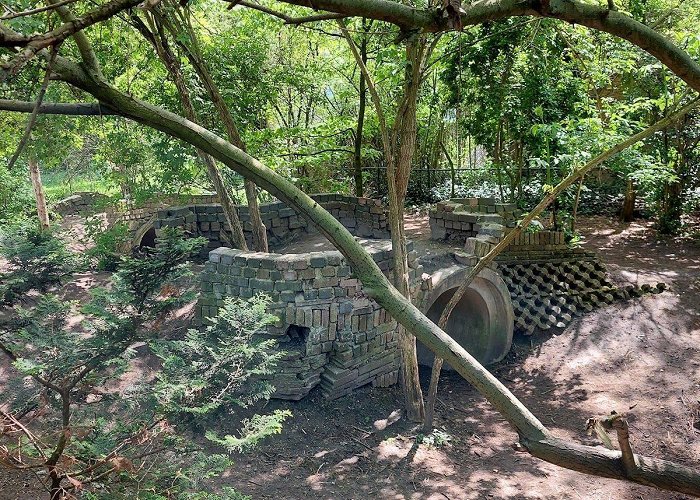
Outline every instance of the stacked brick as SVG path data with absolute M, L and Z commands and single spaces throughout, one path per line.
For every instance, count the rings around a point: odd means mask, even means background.
M 497 259 L 495 265 L 509 289 L 515 317 L 515 330 L 528 335 L 532 334 L 535 329 L 545 330 L 554 327 L 565 327 L 578 315 L 600 306 L 646 293 L 656 293 L 664 290 L 662 283 L 655 288 L 617 287 L 610 282 L 606 270 L 593 253 L 578 249 L 568 248 L 563 231 L 537 231 L 520 233 Z M 430 213 L 431 239 L 464 242 L 464 250 L 454 252 L 455 259 L 464 265 L 475 266 L 515 225 L 515 218 L 520 215 L 513 204 L 496 203 L 492 198 L 451 199 L 440 203 Z
M 109 201 L 109 197 L 103 194 L 94 192 L 77 192 L 70 196 L 55 203 L 52 208 L 53 211 L 63 216 L 80 214 L 83 215 L 93 214 L 105 209 Z
M 554 252 L 536 251 L 532 249 L 527 252 L 505 254 L 499 260 L 497 268 L 509 289 L 515 315 L 515 330 L 528 335 L 532 334 L 535 329 L 545 330 L 555 327 L 561 328 L 567 326 L 576 316 L 607 304 L 640 296 L 646 293 L 657 293 L 664 290 L 663 283 L 653 287 L 615 286 L 609 279 L 607 270 L 594 254 L 580 249 L 561 249 Z
M 206 204 L 217 203 L 218 199 L 216 195 L 212 194 L 198 194 L 194 195 L 168 195 L 156 196 L 152 199 L 136 206 L 123 201 L 112 207 L 107 213 L 108 226 L 112 227 L 117 224 L 124 224 L 129 228 L 132 238 L 138 234 L 143 235 L 143 231 L 145 225 L 149 225 L 155 221 L 158 213 L 166 207 L 171 206 L 179 206 L 187 204 Z M 134 246 L 138 245 L 137 241 Z
M 207 238 L 208 246 L 201 251 L 204 259 L 210 250 L 224 246 L 231 246 L 229 225 L 219 204 L 205 204 L 170 208 L 159 211 L 154 225 L 156 232 L 165 226 L 180 227 L 190 234 Z M 335 194 L 321 194 L 312 197 L 354 234 L 361 237 L 380 238 L 389 238 L 386 210 L 378 199 L 360 198 Z M 261 217 L 267 229 L 269 247 L 273 250 L 315 230 L 305 219 L 281 202 L 260 205 Z M 247 206 L 237 206 L 238 211 L 248 243 L 252 246 L 252 227 Z
M 202 275 L 202 294 L 197 307 L 199 316 L 206 324 L 207 318 L 215 316 L 225 297 L 248 298 L 258 293 L 265 293 L 273 299 L 270 312 L 278 317 L 278 322 L 267 330 L 267 334 L 277 339 L 281 349 L 286 353 L 271 381 L 276 388 L 275 398 L 299 400 L 319 384 L 326 397 L 337 398 L 367 384 L 386 386 L 395 383 L 398 375 L 398 363 L 396 322 L 363 292 L 361 284 L 339 252 L 333 251 L 302 254 L 264 254 L 221 247 L 211 252 Z M 390 241 L 361 240 L 382 271 L 389 275 L 392 265 Z M 409 242 L 409 261 L 413 284 L 421 272 L 413 246 Z
M 429 219 L 432 239 L 442 241 L 456 241 L 462 244 L 467 238 L 476 236 L 481 232 L 484 225 L 495 224 L 511 227 L 515 226 L 516 218 L 520 213 L 514 204 L 508 203 L 498 203 L 492 198 L 468 198 L 460 199 L 456 198 L 448 201 L 440 202 L 429 213 Z

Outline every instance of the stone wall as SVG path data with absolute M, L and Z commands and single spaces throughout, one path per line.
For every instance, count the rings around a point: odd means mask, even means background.
M 431 233 L 431 238 L 435 240 L 457 242 L 462 245 L 469 237 L 473 237 L 482 231 L 482 226 L 490 224 L 499 224 L 508 227 L 514 227 L 516 218 L 520 213 L 516 208 L 515 204 L 507 203 L 498 203 L 492 198 L 468 198 L 460 199 L 456 198 L 446 201 L 437 203 L 434 209 L 429 210 L 429 218 Z
M 110 199 L 107 195 L 95 192 L 77 192 L 72 195 L 55 203 L 51 208 L 55 212 L 63 216 L 80 214 L 85 215 L 93 214 L 105 210 Z
M 216 315 L 226 297 L 248 298 L 258 293 L 265 293 L 273 299 L 270 311 L 280 319 L 266 332 L 280 342 L 280 348 L 287 353 L 278 367 L 278 372 L 271 380 L 277 391 L 274 397 L 299 400 L 318 384 L 326 396 L 333 398 L 349 393 L 354 389 L 369 384 L 387 386 L 395 383 L 398 375 L 398 360 L 396 322 L 375 302 L 366 296 L 358 279 L 353 276 L 351 269 L 340 253 L 335 251 L 280 255 L 250 252 L 227 248 L 218 248 L 210 253 L 202 277 L 202 293 L 196 312 L 203 322 Z M 361 240 L 380 268 L 389 276 L 392 268 L 390 241 Z M 408 242 L 409 264 L 413 286 L 417 287 L 421 271 L 412 243 Z
M 224 246 L 231 246 L 229 224 L 226 222 L 222 207 L 218 204 L 199 204 L 194 205 L 169 208 L 159 211 L 154 225 L 156 232 L 163 227 L 181 227 L 191 234 L 205 237 L 209 242 L 207 247 L 201 251 L 204 259 L 210 250 Z M 389 238 L 389 234 L 386 211 L 380 201 L 367 198 L 359 198 L 337 194 L 320 194 L 312 197 L 356 236 L 372 238 Z M 304 218 L 281 202 L 260 205 L 262 219 L 267 229 L 269 246 L 273 250 L 316 230 Z M 252 228 L 247 206 L 237 206 L 248 244 L 252 246 Z

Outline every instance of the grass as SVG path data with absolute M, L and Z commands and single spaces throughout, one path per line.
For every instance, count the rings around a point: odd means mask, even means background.
M 48 201 L 53 202 L 60 200 L 69 196 L 76 192 L 99 192 L 110 196 L 119 193 L 118 187 L 113 185 L 103 178 L 91 178 L 87 177 L 70 179 L 68 175 L 64 172 L 47 172 L 42 175 L 42 179 L 46 195 Z

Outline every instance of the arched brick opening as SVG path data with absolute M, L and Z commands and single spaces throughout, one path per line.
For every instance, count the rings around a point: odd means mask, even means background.
M 457 305 L 450 317 L 446 326 L 446 332 L 483 364 L 490 364 L 502 360 L 511 348 L 514 320 L 512 305 L 507 287 L 498 274 L 486 268 L 474 279 L 469 288 Z M 453 266 L 433 274 L 433 289 L 425 293 L 422 302 L 422 309 L 432 321 L 437 323 L 442 312 L 457 289 L 469 273 L 470 268 L 463 266 Z M 431 367 L 434 355 L 419 342 L 417 350 L 419 363 Z M 446 364 L 444 369 L 452 369 Z
M 150 227 L 143 235 L 139 244 L 139 247 L 147 247 L 154 248 L 156 245 L 156 241 L 157 237 L 155 228 Z

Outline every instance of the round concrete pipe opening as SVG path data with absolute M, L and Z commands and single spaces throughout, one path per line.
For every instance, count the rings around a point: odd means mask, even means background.
M 490 364 L 502 360 L 511 348 L 514 320 L 512 305 L 507 287 L 499 275 L 491 270 L 485 269 L 474 280 L 450 316 L 445 331 L 482 364 Z M 423 309 L 431 320 L 437 323 L 441 314 L 451 298 L 469 273 L 470 269 L 463 266 L 454 266 L 433 274 L 433 289 L 425 294 L 422 301 Z M 419 341 L 417 350 L 419 363 L 431 367 L 434 355 Z M 453 369 L 446 364 L 444 369 Z

